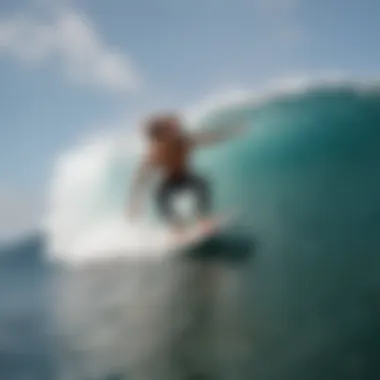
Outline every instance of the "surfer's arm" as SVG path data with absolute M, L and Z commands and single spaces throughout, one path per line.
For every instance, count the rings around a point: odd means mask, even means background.
M 230 140 L 236 137 L 241 134 L 247 130 L 247 125 L 242 125 L 237 127 L 223 128 L 218 128 L 218 130 L 210 131 L 194 134 L 192 137 L 192 141 L 195 146 L 206 146 L 225 142 Z
M 136 216 L 140 211 L 142 199 L 144 194 L 144 190 L 145 190 L 151 177 L 152 171 L 153 171 L 153 167 L 152 163 L 148 160 L 143 160 L 138 166 L 135 172 L 134 178 L 133 178 L 131 187 L 128 205 L 128 212 L 130 216 Z

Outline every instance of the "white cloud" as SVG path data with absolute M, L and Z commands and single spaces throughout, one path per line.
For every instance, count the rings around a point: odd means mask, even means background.
M 78 83 L 94 85 L 111 90 L 131 90 L 136 88 L 139 84 L 138 74 L 127 56 L 119 51 L 108 46 L 103 42 L 90 20 L 73 8 L 62 8 L 48 11 L 48 17 L 25 15 L 19 15 L 0 21 L 0 54 L 6 54 L 30 64 L 43 64 L 46 60 L 56 61 L 68 77 Z
M 4 188 L 0 188 L 0 243 L 8 242 L 24 236 L 29 233 L 34 232 L 39 228 L 42 215 L 42 202 L 30 195 L 14 189 L 2 187 Z

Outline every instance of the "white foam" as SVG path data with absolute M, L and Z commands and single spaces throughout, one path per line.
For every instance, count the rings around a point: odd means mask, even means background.
M 113 259 L 142 260 L 140 259 L 160 260 L 164 259 L 170 251 L 171 243 L 169 231 L 162 226 L 157 226 L 140 223 L 131 224 L 122 218 L 113 217 L 105 220 L 94 225 L 74 241 L 70 241 L 68 246 L 60 245 L 50 257 L 56 259 L 70 263 L 77 264 Z

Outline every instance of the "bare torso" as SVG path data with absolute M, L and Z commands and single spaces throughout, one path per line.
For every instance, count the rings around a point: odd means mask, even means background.
M 191 143 L 189 139 L 183 138 L 179 138 L 171 140 L 154 144 L 151 148 L 151 158 L 152 164 L 163 172 L 165 176 L 169 176 L 181 174 L 187 171 L 189 162 L 189 157 L 191 153 L 192 149 Z

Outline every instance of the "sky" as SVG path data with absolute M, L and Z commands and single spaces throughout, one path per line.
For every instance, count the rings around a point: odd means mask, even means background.
M 22 233 L 35 224 L 41 214 L 54 163 L 61 153 L 87 135 L 121 125 L 128 129 L 133 121 L 152 110 L 181 108 L 200 102 L 207 96 L 239 89 L 251 91 L 277 79 L 303 74 L 340 73 L 355 77 L 378 77 L 380 61 L 378 42 L 380 34 L 380 1 L 374 0 L 80 0 L 1 0 L 0 5 L 0 204 L 0 240 Z

